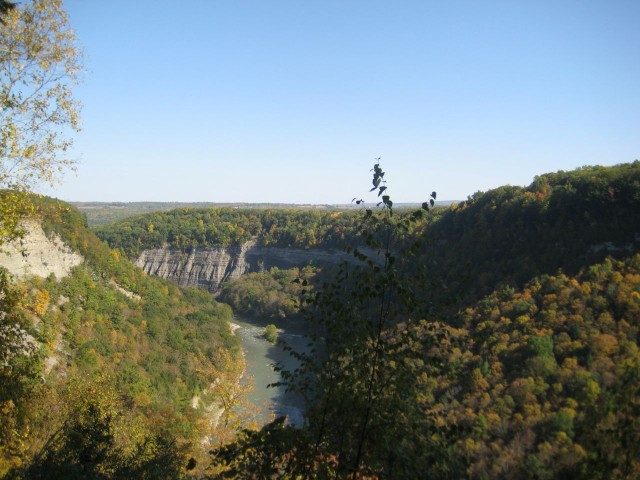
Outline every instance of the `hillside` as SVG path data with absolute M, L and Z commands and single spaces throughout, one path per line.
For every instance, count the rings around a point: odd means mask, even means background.
M 31 230 L 41 236 L 27 235 L 24 248 L 41 245 L 49 256 L 45 258 L 35 251 L 20 259 L 19 268 L 26 262 L 52 267 L 52 253 L 58 251 L 77 260 L 65 271 L 54 270 L 43 279 L 43 271 L 27 267 L 26 276 L 9 283 L 2 273 L 3 299 L 0 332 L 4 339 L 2 378 L 0 437 L 0 476 L 11 470 L 13 475 L 38 478 L 46 472 L 47 478 L 110 477 L 128 474 L 143 478 L 155 470 L 175 475 L 184 470 L 189 452 L 195 452 L 202 436 L 210 433 L 202 411 L 192 409 L 192 397 L 198 394 L 203 401 L 214 402 L 214 397 L 202 395 L 217 378 L 231 378 L 241 365 L 238 341 L 229 328 L 231 311 L 203 291 L 184 290 L 168 282 L 148 277 L 130 262 L 109 248 L 87 229 L 82 215 L 68 204 L 44 198 L 37 201 L 44 236 L 36 222 Z
M 55 232 L 86 260 L 66 281 L 39 280 L 26 290 L 31 316 L 49 298 L 75 298 L 79 307 L 63 324 L 78 332 L 72 339 L 92 334 L 92 343 L 72 355 L 97 372 L 101 362 L 116 380 L 111 393 L 138 415 L 151 415 L 156 397 L 180 404 L 180 396 L 202 388 L 197 376 L 174 398 L 168 387 L 144 390 L 149 398 L 136 396 L 140 384 L 120 369 L 126 357 L 114 362 L 118 342 L 144 338 L 151 350 L 166 352 L 165 365 L 173 372 L 208 366 L 193 359 L 234 351 L 233 338 L 216 321 L 219 350 L 205 350 L 201 328 L 212 323 L 198 309 L 222 319 L 231 312 L 204 292 L 188 291 L 141 275 L 119 252 L 136 257 L 142 250 L 159 248 L 190 256 L 198 249 L 233 248 L 250 240 L 270 248 L 311 251 L 345 245 L 359 248 L 352 261 L 330 269 L 319 266 L 286 270 L 272 267 L 225 282 L 221 296 L 242 313 L 272 317 L 295 316 L 309 326 L 310 353 L 294 353 L 301 367 L 283 375 L 284 385 L 308 398 L 305 426 L 295 429 L 277 420 L 258 431 L 238 431 L 237 439 L 212 451 L 213 468 L 199 475 L 209 478 L 311 478 L 634 479 L 640 477 L 640 344 L 640 162 L 609 167 L 593 167 L 541 175 L 529 187 L 500 187 L 444 209 L 414 214 L 394 211 L 388 196 L 379 210 L 360 213 L 202 209 L 151 214 L 125 220 L 99 230 L 115 250 L 110 250 L 86 231 L 76 210 L 60 209 L 58 220 L 44 222 L 44 231 Z M 189 409 L 175 408 L 163 428 L 188 438 Z M 149 328 L 167 302 L 171 327 Z M 129 298 L 111 287 L 111 280 L 142 299 Z M 144 333 L 134 320 L 150 313 Z M 159 372 L 159 377 L 179 384 L 178 377 Z M 142 363 L 135 378 L 151 374 Z M 41 341 L 43 328 L 28 333 Z M 154 301 L 138 314 L 137 305 L 147 305 L 145 297 Z M 84 291 L 67 294 L 75 284 Z M 220 374 L 218 356 L 211 362 Z M 45 312 L 39 324 L 51 322 Z M 126 327 L 125 340 L 116 333 Z M 65 313 L 67 302 L 55 310 Z
M 301 433 L 276 423 L 256 434 L 248 432 L 235 443 L 218 451 L 216 458 L 228 471 L 228 478 L 259 472 L 285 471 L 291 475 L 350 478 L 357 474 L 368 478 L 579 479 L 607 478 L 634 479 L 640 476 L 639 422 L 640 386 L 640 162 L 608 168 L 595 167 L 538 176 L 529 188 L 505 187 L 478 194 L 427 222 L 414 224 L 420 234 L 406 235 L 406 225 L 383 213 L 371 224 L 374 237 L 381 231 L 392 249 L 385 267 L 366 263 L 359 269 L 345 267 L 334 280 L 307 298 L 307 319 L 323 332 L 311 342 L 324 352 L 319 366 L 317 358 L 302 356 L 304 367 L 286 377 L 286 384 L 314 398 L 307 411 L 308 427 Z
M 640 472 L 640 458 L 637 402 L 640 398 L 640 352 L 638 348 L 640 329 L 640 255 L 636 254 L 623 261 L 606 260 L 591 266 L 576 276 L 562 274 L 538 276 L 516 292 L 495 292 L 464 312 L 464 323 L 456 333 L 460 349 L 447 352 L 446 359 L 455 375 L 440 376 L 431 406 L 438 409 L 438 419 L 450 433 L 454 428 L 466 433 L 451 435 L 452 448 L 467 464 L 467 470 L 473 477 L 508 478 L 636 478 Z
M 573 274 L 610 256 L 623 259 L 640 250 L 640 161 L 613 167 L 586 167 L 573 171 L 539 175 L 529 187 L 504 186 L 487 192 L 478 192 L 466 201 L 452 206 L 421 231 L 425 241 L 413 272 L 423 274 L 432 281 L 428 286 L 437 285 L 432 291 L 422 290 L 421 295 L 433 302 L 435 294 L 441 304 L 444 297 L 454 310 L 472 304 L 483 296 L 505 286 L 520 287 L 534 277 L 543 274 L 555 274 L 559 269 L 568 274 Z

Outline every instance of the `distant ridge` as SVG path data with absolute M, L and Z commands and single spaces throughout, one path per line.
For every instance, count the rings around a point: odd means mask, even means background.
M 304 204 L 270 203 L 217 202 L 155 202 L 151 201 L 135 202 L 119 202 L 69 202 L 86 216 L 89 227 L 104 225 L 126 218 L 152 212 L 165 211 L 182 208 L 210 208 L 214 207 L 248 209 L 284 209 L 307 210 L 345 210 L 361 208 L 363 206 L 350 203 L 338 204 Z M 419 208 L 421 203 L 397 203 L 396 208 Z M 458 202 L 457 200 L 445 200 L 436 202 L 437 206 L 445 207 Z M 367 206 L 375 204 L 364 204 Z

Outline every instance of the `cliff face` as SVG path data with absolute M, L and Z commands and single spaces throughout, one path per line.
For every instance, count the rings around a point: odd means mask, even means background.
M 26 233 L 23 239 L 4 245 L 0 249 L 0 266 L 5 267 L 9 272 L 18 277 L 26 277 L 32 275 L 37 275 L 44 278 L 53 273 L 59 279 L 68 275 L 71 269 L 83 261 L 82 256 L 71 250 L 56 234 L 47 237 L 39 223 L 30 221 L 25 224 Z
M 216 247 L 196 248 L 189 252 L 173 249 L 153 249 L 144 251 L 134 263 L 148 274 L 172 280 L 182 286 L 199 287 L 214 293 L 218 291 L 225 280 L 236 278 L 246 273 L 265 271 L 273 267 L 285 269 L 304 266 L 311 263 L 318 265 L 337 264 L 344 260 L 353 260 L 351 256 L 343 252 L 324 250 L 305 250 L 257 246 L 252 240 L 239 247 Z

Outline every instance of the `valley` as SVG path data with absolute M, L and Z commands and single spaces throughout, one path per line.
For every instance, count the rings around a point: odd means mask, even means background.
M 91 2 L 79 0 L 0 0 L 0 480 L 640 480 L 640 194 L 638 57 L 640 2 L 307 2 Z
M 35 478 L 45 471 L 91 471 L 149 472 L 160 465 L 176 477 L 217 478 L 221 475 L 243 478 L 247 471 L 280 469 L 302 477 L 311 464 L 319 477 L 346 477 L 356 466 L 376 478 L 463 478 L 604 478 L 614 470 L 627 479 L 640 472 L 640 455 L 629 442 L 638 434 L 622 427 L 636 423 L 640 327 L 640 162 L 607 168 L 598 167 L 541 175 L 528 187 L 500 187 L 446 208 L 394 211 L 391 204 L 342 212 L 272 209 L 184 208 L 135 216 L 89 230 L 82 215 L 70 205 L 44 198 L 23 245 L 31 252 L 10 251 L 3 264 L 17 276 L 4 287 L 14 303 L 5 303 L 4 325 L 20 325 L 6 345 L 14 345 L 6 358 L 4 407 L 18 432 L 21 428 L 52 429 L 65 424 L 68 432 L 48 439 L 49 446 L 31 442 L 18 456 L 3 456 L 3 472 Z M 80 432 L 105 453 L 92 464 L 79 462 L 72 432 Z M 272 323 L 289 346 L 269 343 L 261 334 Z M 110 421 L 100 421 L 101 411 L 110 411 Z M 58 412 L 43 422 L 43 411 Z M 273 367 L 278 362 L 285 371 L 282 377 Z

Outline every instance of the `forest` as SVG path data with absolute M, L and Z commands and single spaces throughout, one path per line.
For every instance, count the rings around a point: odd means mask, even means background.
M 8 478 L 315 478 L 632 479 L 640 476 L 640 349 L 640 162 L 609 167 L 586 167 L 573 171 L 540 175 L 527 187 L 503 187 L 474 195 L 445 209 L 434 209 L 429 200 L 418 210 L 395 209 L 380 166 L 375 166 L 372 183 L 380 205 L 349 212 L 207 208 L 155 212 L 96 228 L 106 243 L 96 238 L 77 209 L 56 200 L 40 199 L 37 206 L 45 232 L 58 235 L 86 259 L 67 279 L 37 278 L 5 284 L 3 325 L 19 324 L 41 346 L 28 352 L 13 348 L 4 351 L 0 473 Z M 190 408 L 194 397 L 202 404 L 235 401 L 233 385 L 242 368 L 239 343 L 228 326 L 234 312 L 275 322 L 291 318 L 307 329 L 311 350 L 291 353 L 301 362 L 298 370 L 281 372 L 282 384 L 306 398 L 305 424 L 294 428 L 281 418 L 263 426 L 227 421 L 225 432 L 207 422 L 204 408 Z M 269 245 L 298 248 L 343 247 L 356 259 L 333 268 L 313 266 L 251 273 L 225 283 L 216 301 L 208 292 L 182 288 L 145 275 L 130 262 L 143 249 L 166 245 L 181 248 L 234 244 L 252 238 Z M 52 366 L 45 359 L 57 356 L 65 359 Z M 204 436 L 214 441 L 204 450 L 200 442 Z
M 231 308 L 217 302 L 207 292 L 181 288 L 159 279 L 148 277 L 116 251 L 110 249 L 85 227 L 84 217 L 74 208 L 59 201 L 41 198 L 34 201 L 45 232 L 57 234 L 86 260 L 63 279 L 32 277 L 23 281 L 11 278 L 5 271 L 1 277 L 3 296 L 0 329 L 3 338 L 1 377 L 0 476 L 11 478 L 116 478 L 132 475 L 137 478 L 173 477 L 183 470 L 189 448 L 212 430 L 201 411 L 191 408 L 191 399 L 195 394 L 204 402 L 214 402 L 212 384 L 216 379 L 235 378 L 242 367 L 238 340 L 230 331 Z
M 298 210 L 319 209 L 340 210 L 349 209 L 352 205 L 318 205 L 308 206 L 292 204 L 254 203 L 234 203 L 236 204 L 209 202 L 69 202 L 86 216 L 88 226 L 93 227 L 112 223 L 125 218 L 158 211 L 166 211 L 178 209 L 194 209 L 215 207 L 222 208 L 263 209 L 294 209 Z
M 369 246 L 383 250 L 386 260 L 383 267 L 355 249 L 354 254 L 363 261 L 359 268 L 344 264 L 332 282 L 300 281 L 313 285 L 302 290 L 304 317 L 314 332 L 311 342 L 318 347 L 315 357 L 302 355 L 303 369 L 283 373 L 285 385 L 310 397 L 306 427 L 297 430 L 276 422 L 259 432 L 245 431 L 236 442 L 218 451 L 215 459 L 228 469 L 225 477 L 358 478 L 472 478 L 476 479 L 637 478 L 640 474 L 638 442 L 640 281 L 640 161 L 608 168 L 594 167 L 538 176 L 529 187 L 503 187 L 476 195 L 428 219 L 430 213 L 396 214 L 389 198 L 382 195 L 379 170 L 374 173 L 373 185 L 383 199 L 380 212 L 365 209 L 362 236 Z M 255 282 L 240 278 L 225 288 L 238 292 Z
M 299 248 L 305 249 L 317 247 L 332 248 L 342 248 L 357 241 L 357 228 L 359 217 L 355 211 L 294 210 L 282 209 L 237 209 L 225 207 L 221 208 L 193 209 L 187 208 L 155 213 L 124 219 L 115 223 L 98 227 L 95 231 L 98 236 L 112 247 L 120 250 L 132 259 L 136 259 L 142 249 L 167 247 L 187 250 L 199 247 L 240 245 L 251 239 L 256 239 L 260 245 Z
M 439 148 L 450 170 L 472 165 L 457 158 L 464 138 L 475 162 L 489 155 L 485 141 L 501 146 L 546 144 L 514 158 L 532 163 L 566 155 L 570 166 L 585 154 L 619 158 L 638 146 L 625 138 L 632 122 L 635 90 L 626 88 L 635 58 L 624 49 L 635 32 L 630 9 L 583 10 L 574 24 L 575 11 L 558 9 L 556 34 L 547 11 L 510 11 L 498 25 L 486 5 L 473 16 L 447 15 L 432 25 L 409 8 L 336 16 L 350 21 L 325 42 L 329 17 L 301 7 L 293 23 L 287 11 L 269 8 L 252 24 L 244 11 L 209 10 L 211 15 L 180 16 L 206 8 L 164 9 L 129 1 L 128 9 L 81 11 L 102 2 L 74 2 L 75 17 L 98 43 L 106 36 L 110 50 L 94 50 L 97 70 L 128 74 L 76 92 L 89 67 L 62 0 L 0 1 L 0 257 L 49 265 L 53 258 L 34 253 L 34 230 L 51 253 L 80 259 L 67 273 L 40 276 L 0 266 L 0 479 L 251 479 L 634 480 L 640 478 L 640 162 L 540 174 L 527 186 L 502 186 L 451 204 L 437 205 L 435 190 L 416 205 L 393 203 L 395 192 L 377 158 L 365 196 L 347 208 L 277 204 L 102 203 L 78 202 L 78 207 L 35 193 L 56 186 L 62 174 L 78 166 L 74 135 L 81 130 L 82 100 L 90 100 L 88 129 L 102 138 L 82 142 L 88 156 L 109 165 L 85 187 L 106 198 L 133 179 L 135 195 L 151 169 L 156 187 L 227 198 L 252 169 L 256 195 L 289 194 L 293 183 L 274 182 L 273 172 L 290 174 L 298 189 L 325 188 L 329 178 L 347 177 L 344 160 L 354 146 L 346 136 L 364 145 L 385 136 L 418 161 L 434 149 L 423 138 L 449 137 Z M 250 246 L 308 260 L 290 269 L 256 263 L 253 273 L 216 272 L 224 283 L 215 295 L 148 275 L 133 263 L 147 249 L 173 250 L 182 259 L 201 248 Z M 294 367 L 274 366 L 280 387 L 304 401 L 301 421 L 294 425 L 284 416 L 257 423 L 246 395 L 251 383 L 235 316 L 255 316 L 262 320 L 261 341 L 290 353 Z M 298 352 L 286 344 L 286 320 L 304 332 L 307 348 Z M 137 37 L 118 27 L 119 52 L 113 55 L 116 37 L 98 33 L 126 17 Z M 345 33 L 375 30 L 383 26 L 383 47 Z M 389 61 L 401 75 L 370 75 L 373 66 Z M 343 115 L 334 115 L 312 99 L 338 99 Z M 477 127 L 488 98 L 497 121 Z M 350 260 L 315 265 L 311 253 L 341 259 L 343 249 Z M 540 97 L 517 76 L 551 85 Z M 407 57 L 407 38 L 416 47 L 440 47 Z M 493 62 L 515 56 L 501 44 L 517 44 L 519 62 Z M 587 47 L 601 27 L 609 42 Z M 165 69 L 167 50 L 186 53 L 172 57 L 176 68 Z M 127 175 L 123 168 L 147 162 L 145 171 Z M 210 37 L 224 40 L 207 43 L 192 25 L 201 25 Z M 590 135 L 607 139 L 610 145 L 582 142 Z M 517 39 L 493 34 L 516 27 Z M 171 27 L 155 38 L 158 22 Z M 234 170 L 219 169 L 222 162 L 237 163 Z M 437 37 L 456 39 L 457 45 L 437 42 Z M 562 142 L 550 133 L 562 126 Z M 588 123 L 570 113 L 587 112 Z M 474 75 L 438 76 L 472 70 Z M 440 98 L 423 108 L 433 92 Z M 460 29 L 466 20 L 478 28 Z

